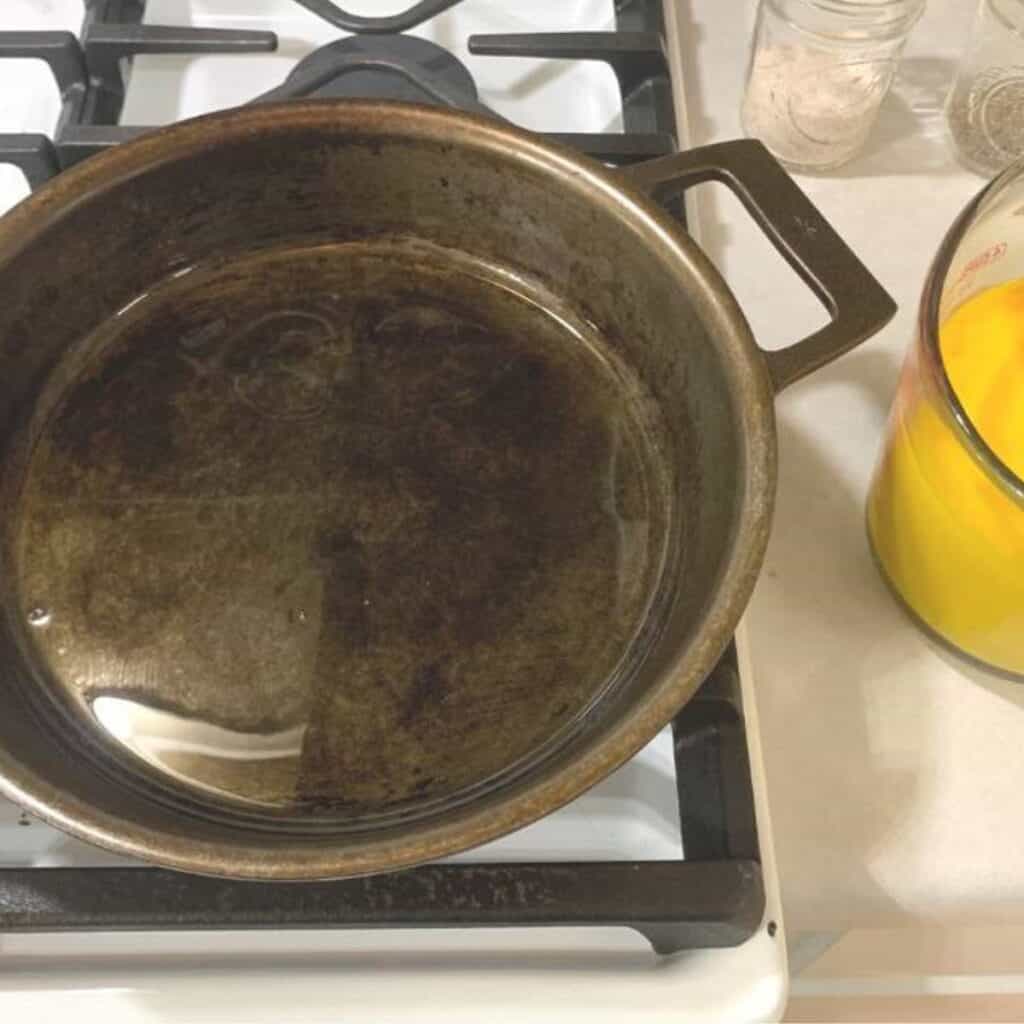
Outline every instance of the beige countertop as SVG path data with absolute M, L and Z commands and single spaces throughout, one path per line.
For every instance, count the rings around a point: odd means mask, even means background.
M 837 929 L 892 921 L 1007 922 L 1024 920 L 1024 688 L 956 663 L 920 635 L 888 595 L 870 559 L 863 526 L 865 496 L 926 270 L 940 239 L 964 203 L 984 182 L 957 166 L 945 141 L 942 103 L 975 6 L 963 0 L 932 0 L 909 43 L 900 74 L 865 153 L 840 171 L 797 179 L 897 300 L 901 312 L 883 332 L 858 350 L 794 387 L 779 399 L 780 475 L 776 520 L 766 564 L 747 618 L 785 912 L 789 929 Z M 763 344 L 787 344 L 823 321 L 825 316 L 734 203 L 717 190 L 701 202 L 702 239 L 737 293 Z M 688 69 L 694 142 L 735 138 L 753 4 L 742 19 L 733 4 L 688 0 L 693 30 L 684 62 Z

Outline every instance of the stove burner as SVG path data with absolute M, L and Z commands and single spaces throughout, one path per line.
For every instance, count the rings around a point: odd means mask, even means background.
M 316 928 L 625 925 L 644 933 L 658 952 L 742 943 L 757 930 L 765 905 L 735 649 L 731 647 L 716 670 L 673 723 L 683 860 L 441 864 L 341 883 L 240 883 L 181 875 L 150 868 L 0 868 L 0 932 L 124 929 Z M 149 126 L 120 123 L 129 69 L 135 55 L 267 52 L 276 48 L 277 36 L 267 31 L 143 24 L 148 0 L 86 0 L 82 32 L 4 32 L 0 12 L 0 58 L 35 58 L 48 64 L 61 95 L 62 111 L 53 135 L 0 133 L 0 162 L 21 167 L 33 188 L 80 160 L 148 132 Z M 466 41 L 471 53 L 481 57 L 600 61 L 613 70 L 621 91 L 623 132 L 547 132 L 547 137 L 611 164 L 626 164 L 676 151 L 672 86 L 664 38 L 666 0 L 615 0 L 615 25 L 611 31 L 474 35 Z M 420 39 L 399 35 L 453 7 L 463 0 L 410 0 L 404 14 L 360 17 L 347 11 L 348 0 L 294 0 L 323 21 L 363 37 L 330 44 L 307 56 L 281 85 L 253 101 L 285 100 L 302 96 L 369 96 L 424 101 L 488 114 L 467 71 L 457 58 Z M 304 415 L 320 396 L 291 395 Z M 514 0 L 491 4 L 516 10 Z
M 436 44 L 416 37 L 401 35 L 346 37 L 319 48 L 300 61 L 288 76 L 285 88 L 313 80 L 323 81 L 336 66 L 337 75 L 303 94 L 311 96 L 341 98 L 367 98 L 438 104 L 440 100 L 416 84 L 417 77 L 443 82 L 448 91 L 476 101 L 477 90 L 470 72 L 454 55 Z M 396 64 L 409 69 L 409 76 L 392 71 L 386 64 Z M 365 58 L 380 63 L 375 68 L 357 63 Z

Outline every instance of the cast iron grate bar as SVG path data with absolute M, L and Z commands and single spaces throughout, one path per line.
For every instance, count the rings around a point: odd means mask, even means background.
M 295 884 L 226 881 L 149 868 L 0 868 L 0 932 L 261 928 L 458 928 L 552 926 L 622 926 L 643 934 L 658 954 L 741 944 L 758 929 L 766 902 L 757 850 L 755 820 L 734 650 L 730 649 L 694 699 L 683 708 L 672 724 L 685 861 L 430 865 L 396 873 L 335 882 Z
M 129 0 L 87 0 L 81 43 L 71 32 L 0 31 L 0 59 L 30 58 L 44 61 L 51 71 L 61 96 L 61 112 L 49 147 L 42 145 L 37 136 L 24 134 L 0 134 L 0 161 L 20 168 L 33 189 L 77 161 L 142 133 L 148 129 L 116 125 L 124 103 L 125 85 L 121 62 L 140 54 L 185 54 L 273 52 L 278 38 L 271 32 L 225 29 L 140 25 L 144 5 Z
M 142 21 L 148 0 L 84 0 L 85 14 L 85 27 L 92 23 L 132 23 L 136 24 Z
M 663 36 L 659 31 L 611 31 L 607 32 L 500 34 L 473 35 L 468 42 L 470 53 L 482 56 L 598 61 L 607 64 L 615 74 L 622 99 L 624 132 L 583 135 L 549 134 L 552 138 L 574 146 L 596 159 L 609 163 L 627 164 L 672 152 L 676 149 L 674 116 L 668 63 Z
M 0 33 L 0 58 L 29 58 L 43 60 L 49 67 L 63 98 L 72 88 L 85 87 L 87 76 L 83 53 L 76 37 L 71 32 L 59 31 L 46 32 L 10 31 Z
M 139 137 L 153 130 L 147 127 L 120 125 L 93 125 L 73 125 L 63 132 L 55 147 L 61 171 L 77 163 L 104 150 Z
M 33 56 L 48 62 L 61 92 L 63 107 L 55 137 L 56 164 L 15 136 L 0 137 L 0 162 L 13 163 L 31 176 L 30 185 L 35 188 L 56 171 L 141 133 L 144 127 L 125 126 L 109 133 L 90 130 L 99 124 L 116 128 L 124 102 L 123 62 L 139 54 L 179 54 L 269 52 L 277 47 L 273 32 L 142 25 L 144 0 L 87 0 L 82 45 L 70 32 L 0 33 L 0 56 Z M 607 63 L 616 75 L 623 98 L 624 133 L 549 133 L 551 137 L 606 163 L 629 164 L 669 153 L 675 148 L 673 111 L 659 0 L 624 0 L 617 5 L 618 31 L 599 33 L 547 33 L 475 36 L 468 42 L 472 52 L 481 55 L 597 60 Z M 424 0 L 398 15 L 376 19 L 353 15 L 326 0 L 295 0 L 313 12 L 343 30 L 366 33 L 392 33 L 412 28 L 456 5 L 461 0 Z M 440 102 L 493 114 L 471 97 L 447 95 L 448 90 L 421 70 L 396 65 L 388 69 L 408 78 Z M 288 81 L 259 99 L 282 99 L 315 91 L 318 82 Z M 336 76 L 367 67 L 365 62 L 338 68 Z
M 627 165 L 674 153 L 677 149 L 675 137 L 669 133 L 636 135 L 620 133 L 544 133 L 546 138 L 579 150 L 592 158 L 605 163 L 617 165 Z
M 616 134 L 558 133 L 545 133 L 547 138 L 585 153 L 595 159 L 608 164 L 626 165 L 666 155 L 676 150 L 674 137 L 668 134 L 645 136 L 641 138 Z M 153 129 L 141 126 L 117 125 L 75 125 L 66 130 L 55 147 L 60 162 L 48 173 L 29 182 L 36 188 L 59 170 L 66 169 L 78 162 L 102 151 L 145 134 Z M 5 139 L 21 139 L 29 136 L 5 136 L 0 133 L 0 163 L 7 162 L 23 167 L 19 152 L 6 146 Z M 260 97 L 257 101 L 267 102 L 305 95 L 302 91 L 284 87 Z M 419 86 L 424 84 L 418 76 L 411 80 Z M 364 68 L 369 65 L 364 62 L 360 67 Z
M 464 0 L 423 0 L 414 4 L 403 13 L 383 17 L 363 16 L 350 13 L 329 0 L 294 0 L 299 4 L 333 26 L 344 31 L 363 34 L 394 34 L 406 32 L 416 27 L 462 2 Z
M 224 881 L 150 868 L 6 869 L 0 872 L 0 932 L 151 930 L 219 930 L 245 928 L 451 928 L 567 926 L 625 926 L 643 934 L 659 954 L 670 954 L 685 948 L 731 946 L 743 941 L 758 926 L 763 909 L 760 868 L 754 861 L 679 863 L 657 861 L 632 863 L 550 864 L 429 865 L 395 874 L 336 882 L 295 884 Z
M 261 53 L 276 50 L 278 40 L 274 33 L 263 31 L 156 26 L 133 23 L 109 23 L 94 16 L 87 19 L 83 31 L 83 48 L 90 78 L 89 104 L 82 121 L 101 124 L 117 124 L 123 108 L 127 83 L 122 70 L 123 62 L 138 55 L 173 54 L 184 55 Z
M 731 646 L 692 701 L 680 712 L 673 724 L 674 757 L 683 845 L 687 860 L 759 859 L 756 822 L 751 792 L 751 772 L 741 711 L 742 699 L 735 649 Z
M 90 124 L 114 124 L 118 122 L 122 111 L 127 83 L 123 73 L 128 70 L 118 63 L 111 78 L 104 79 L 92 74 L 85 109 L 79 123 Z M 85 15 L 80 34 L 82 39 L 86 38 L 94 27 L 113 25 L 136 26 L 142 24 L 147 0 L 85 0 Z
M 620 31 L 662 31 L 664 27 L 663 8 L 664 0 L 615 0 L 616 24 Z
M 192 55 L 273 52 L 277 46 L 277 37 L 273 32 L 225 29 L 156 26 L 136 24 L 104 24 L 94 23 L 88 27 L 84 35 L 84 51 L 90 74 L 106 84 L 119 80 L 119 63 L 123 58 L 146 54 L 185 54 Z
M 88 74 L 84 55 L 78 40 L 72 33 L 63 31 L 43 32 L 0 32 L 0 59 L 35 59 L 43 61 L 48 67 L 57 86 L 61 101 L 61 111 L 55 131 L 58 135 L 66 125 L 80 120 L 88 88 Z M 0 162 L 10 162 L 21 166 L 13 154 L 9 154 L 4 146 L 0 144 Z
M 468 46 L 471 53 L 486 56 L 507 56 L 570 60 L 601 61 L 609 65 L 615 73 L 624 97 L 628 97 L 646 80 L 656 74 L 667 74 L 668 70 L 662 37 L 655 32 L 604 32 L 504 34 L 480 34 L 470 37 Z
M 59 172 L 60 168 L 56 152 L 48 137 L 41 134 L 15 133 L 0 133 L 0 163 L 12 164 L 21 170 L 29 184 L 30 188 L 37 188 Z

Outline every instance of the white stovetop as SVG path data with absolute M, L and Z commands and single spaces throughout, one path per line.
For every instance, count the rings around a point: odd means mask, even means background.
M 589 1024 L 630 1020 L 768 1020 L 781 1013 L 786 991 L 784 930 L 772 940 L 764 928 L 738 949 L 685 954 L 666 962 L 655 957 L 641 938 L 624 930 L 508 930 L 498 933 L 241 933 L 157 935 L 13 936 L 0 938 L 0 1019 L 83 1017 L 107 1024 L 135 1021 L 210 1019 L 225 1021 L 337 1020 L 502 1021 L 586 1019 Z M 469 31 L 550 31 L 609 27 L 613 0 L 468 1 L 416 32 L 456 50 L 474 72 L 483 100 L 519 123 L 538 130 L 566 129 L 567 102 L 577 131 L 617 130 L 618 88 L 605 65 L 468 58 L 463 44 Z M 338 35 L 289 0 L 148 0 L 147 22 L 274 29 L 282 38 L 278 54 L 205 58 L 152 57 L 136 59 L 123 123 L 155 124 L 211 109 L 243 101 L 281 81 L 303 52 Z M 670 734 L 665 733 L 610 779 L 565 809 L 464 859 L 672 858 L 680 856 Z M 113 859 L 36 823 L 19 828 L 16 809 L 0 801 L 0 863 L 70 864 L 111 863 Z M 45 73 L 27 62 L 0 62 L 0 130 L 51 131 L 57 99 Z M 0 28 L 78 28 L 82 0 L 1 0 Z M 755 701 L 748 672 L 744 686 L 768 899 L 768 914 L 781 923 L 761 769 Z M 26 191 L 16 172 L 0 167 L 0 212 Z M 345 6 L 380 15 L 407 8 L 410 0 L 364 0 Z
M 781 465 L 775 530 L 748 620 L 785 912 L 790 931 L 913 922 L 978 923 L 1024 921 L 1024 817 L 1021 813 L 1021 783 L 1024 778 L 1024 687 L 953 662 L 922 637 L 890 599 L 869 558 L 863 523 L 865 494 L 928 264 L 949 223 L 984 182 L 956 165 L 944 140 L 941 104 L 976 4 L 961 0 L 930 0 L 866 153 L 834 174 L 797 179 L 900 303 L 898 318 L 873 341 L 793 388 L 778 400 Z M 805 333 L 822 314 L 738 214 L 711 201 L 702 205 L 719 260 L 763 339 L 782 344 Z M 695 142 L 735 136 L 743 70 L 742 50 L 752 21 L 739 19 L 734 4 L 689 0 L 702 25 L 687 66 L 698 74 L 689 93 Z
M 1024 869 L 1019 867 L 1022 830 L 1018 793 L 1024 773 L 1024 688 L 948 661 L 911 627 L 887 595 L 870 561 L 863 532 L 863 500 L 927 265 L 945 228 L 982 181 L 957 167 L 943 139 L 941 102 L 974 5 L 960 0 L 931 0 L 866 154 L 827 177 L 800 177 L 801 184 L 900 302 L 900 315 L 875 340 L 782 395 L 778 403 L 781 465 L 776 523 L 765 569 L 747 619 L 786 912 L 791 927 L 828 929 L 898 920 L 982 922 L 1024 920 Z M 703 238 L 743 302 L 762 340 L 781 345 L 816 325 L 817 308 L 745 220 L 737 205 L 715 193 L 702 201 Z M 737 111 L 754 2 L 747 0 L 747 21 L 738 18 L 736 6 L 708 0 L 680 0 L 681 19 L 695 27 L 684 35 L 693 141 L 731 138 L 740 132 Z M 600 998 L 592 985 L 599 958 L 565 964 L 565 1000 L 579 1006 Z M 489 1005 L 487 971 L 480 970 L 465 986 L 467 1012 Z M 267 1016 L 303 1002 L 301 983 L 274 988 Z M 354 1001 L 370 997 L 373 975 L 344 976 Z M 66 0 L 5 0 L 5 7 L 57 11 Z M 195 999 L 217 987 L 221 974 L 198 975 Z M 532 984 L 516 967 L 501 975 L 521 987 Z M 100 999 L 97 988 L 83 985 L 81 1006 Z M 630 982 L 621 988 L 622 1008 L 636 995 Z M 425 970 L 438 961 L 426 952 L 415 964 Z M 10 99 L 0 80 L 0 115 Z M 151 1019 L 141 995 L 137 1019 Z M 46 987 L 43 975 L 19 984 Z M 239 990 L 233 982 L 222 998 L 236 998 Z M 539 1005 L 526 990 L 521 1007 Z M 106 978 L 116 989 L 117 971 Z

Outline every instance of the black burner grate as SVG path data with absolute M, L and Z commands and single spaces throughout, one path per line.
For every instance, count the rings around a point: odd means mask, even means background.
M 221 881 L 149 868 L 0 868 L 0 932 L 132 929 L 168 929 L 577 926 L 626 925 L 644 934 L 658 953 L 740 944 L 760 926 L 765 906 L 735 650 L 732 646 L 702 688 L 672 722 L 684 861 L 432 865 L 387 875 L 328 883 L 266 883 Z M 135 54 L 273 51 L 278 43 L 274 33 L 142 25 L 145 0 L 88 0 L 80 39 L 67 32 L 0 32 L 0 58 L 35 57 L 48 63 L 61 93 L 62 111 L 53 136 L 0 134 L 0 161 L 18 165 L 34 188 L 81 159 L 152 129 L 119 124 L 125 96 L 124 68 Z M 617 0 L 615 32 L 475 36 L 468 42 L 472 54 L 603 61 L 614 70 L 622 95 L 624 132 L 616 134 L 563 133 L 550 136 L 608 163 L 625 164 L 661 155 L 677 148 L 671 83 L 664 42 L 662 0 Z M 369 75 L 386 75 L 426 101 L 481 111 L 482 107 L 455 60 L 446 73 L 403 33 L 461 0 L 424 0 L 397 17 L 370 19 L 350 15 L 329 0 L 295 0 L 339 29 L 359 33 L 356 44 L 329 44 L 302 62 L 282 85 L 254 100 L 282 99 L 311 94 L 346 95 Z
M 70 32 L 0 32 L 0 58 L 41 58 L 51 69 L 62 97 L 62 111 L 52 139 L 36 134 L 0 134 L 0 161 L 20 166 L 32 188 L 87 156 L 146 132 L 150 127 L 119 124 L 127 88 L 122 63 L 139 54 L 269 53 L 277 48 L 274 32 L 143 25 L 144 0 L 85 0 L 86 12 L 80 39 Z M 628 0 L 617 5 L 618 31 L 603 32 L 503 35 L 481 35 L 469 39 L 470 52 L 481 55 L 590 60 L 608 63 L 617 77 L 622 92 L 624 133 L 558 133 L 551 136 L 607 163 L 626 164 L 673 152 L 676 146 L 670 78 L 664 43 L 660 0 Z M 384 44 L 383 55 L 344 53 L 306 75 L 293 73 L 285 84 L 258 99 L 285 99 L 313 93 L 327 83 L 373 66 L 413 81 L 429 100 L 471 109 L 481 109 L 475 95 L 452 87 L 421 63 L 389 52 Z M 406 15 L 389 18 L 363 18 L 345 13 L 327 0 L 294 0 L 340 28 L 370 34 L 378 40 L 417 25 L 462 0 L 430 0 L 413 6 Z
M 732 646 L 707 681 L 672 723 L 684 860 L 587 862 L 439 864 L 368 878 L 321 883 L 272 883 L 224 881 L 151 868 L 0 868 L 0 933 L 156 929 L 201 930 L 261 928 L 424 928 L 562 926 L 626 926 L 643 934 L 658 953 L 667 954 L 685 949 L 732 946 L 747 940 L 761 924 L 765 906 L 735 652 Z

